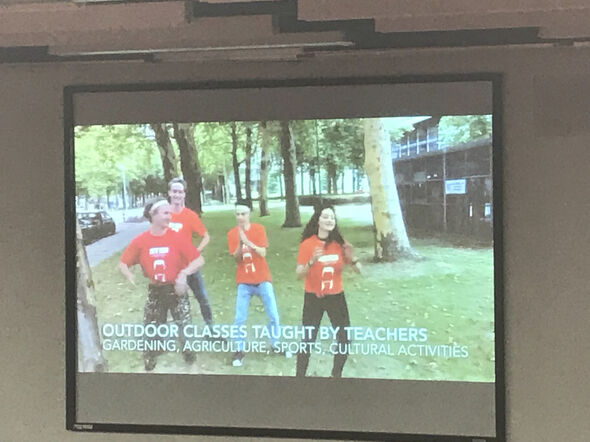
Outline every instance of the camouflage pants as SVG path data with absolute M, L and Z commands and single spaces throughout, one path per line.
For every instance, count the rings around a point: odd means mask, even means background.
M 178 325 L 179 331 L 179 343 L 181 350 L 184 345 L 185 340 L 182 331 L 185 324 L 191 323 L 190 302 L 187 294 L 179 295 L 175 292 L 173 284 L 165 285 L 150 285 L 148 291 L 148 297 L 144 309 L 144 324 L 165 324 L 167 321 L 168 311 L 170 311 L 174 323 Z M 154 358 L 161 352 L 151 351 L 146 351 L 144 354 L 144 359 Z

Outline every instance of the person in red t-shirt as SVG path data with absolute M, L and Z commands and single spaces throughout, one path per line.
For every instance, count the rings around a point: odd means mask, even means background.
M 334 355 L 334 360 L 332 372 L 332 377 L 341 377 L 343 368 L 348 355 L 348 341 L 345 328 L 350 326 L 349 313 L 343 290 L 341 274 L 344 265 L 351 265 L 354 271 L 360 272 L 360 263 L 354 256 L 352 246 L 344 240 L 337 227 L 335 212 L 333 206 L 324 204 L 316 207 L 313 215 L 304 229 L 298 251 L 296 272 L 298 279 L 305 279 L 305 291 L 302 318 L 303 326 L 313 326 L 312 335 L 304 338 L 305 343 L 315 342 L 324 311 L 327 313 L 333 327 L 339 327 L 337 334 L 340 352 Z M 309 361 L 310 354 L 306 352 L 301 352 L 297 354 L 296 376 L 305 376 Z
M 236 276 L 237 290 L 234 325 L 241 326 L 246 322 L 250 300 L 252 296 L 258 296 L 262 301 L 269 320 L 268 328 L 271 336 L 271 345 L 274 349 L 278 341 L 279 329 L 279 316 L 270 272 L 265 259 L 268 243 L 264 226 L 250 222 L 251 203 L 247 200 L 237 200 L 235 207 L 237 225 L 227 232 L 228 247 L 229 253 L 236 259 Z M 244 355 L 244 339 L 236 339 L 237 350 L 232 357 L 232 366 L 241 366 Z M 290 354 L 284 353 L 288 358 Z
M 181 233 L 192 246 L 193 234 L 198 235 L 201 239 L 196 248 L 201 253 L 210 241 L 210 237 L 207 231 L 197 213 L 185 207 L 186 187 L 186 181 L 181 178 L 173 178 L 168 185 L 168 190 L 169 200 L 171 204 L 171 220 L 169 226 L 171 230 Z M 210 328 L 213 324 L 213 317 L 207 293 L 204 284 L 201 272 L 199 271 L 187 276 L 187 282 L 199 304 L 203 319 Z
M 149 229 L 134 238 L 122 253 L 119 264 L 119 269 L 129 282 L 135 285 L 135 276 L 129 267 L 139 264 L 144 274 L 149 280 L 148 296 L 144 309 L 144 324 L 166 324 L 168 310 L 179 328 L 181 346 L 185 343 L 182 334 L 183 326 L 191 322 L 190 307 L 187 292 L 188 287 L 187 276 L 197 271 L 205 263 L 199 251 L 190 244 L 179 234 L 168 228 L 171 215 L 170 204 L 165 200 L 160 200 L 146 205 L 144 215 L 150 222 Z M 144 354 L 145 369 L 150 372 L 155 366 L 157 352 L 147 350 Z M 194 354 L 190 352 L 182 352 L 186 362 L 194 362 Z

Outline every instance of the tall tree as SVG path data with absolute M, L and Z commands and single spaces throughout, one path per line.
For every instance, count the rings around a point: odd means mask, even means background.
M 202 203 L 201 199 L 202 187 L 202 180 L 197 148 L 194 136 L 195 124 L 191 123 L 173 123 L 173 133 L 179 149 L 180 163 L 183 177 L 187 184 L 186 193 L 186 206 L 200 215 L 202 212 Z
M 267 122 L 262 120 L 259 124 L 259 129 L 261 149 L 260 168 L 259 195 L 259 203 L 260 217 L 269 215 L 267 199 L 268 199 L 267 192 L 268 171 L 269 165 L 269 153 L 271 140 Z
M 439 128 L 439 141 L 448 146 L 466 142 L 480 138 L 489 137 L 492 135 L 492 115 L 460 115 L 458 116 L 444 116 L 440 119 Z
M 247 201 L 252 201 L 251 176 L 251 159 L 253 154 L 252 143 L 252 129 L 250 125 L 246 125 L 246 140 L 244 148 L 245 156 L 244 160 L 245 164 L 245 191 Z
M 401 258 L 418 256 L 411 248 L 404 221 L 392 165 L 390 138 L 385 128 L 384 122 L 379 118 L 369 118 L 364 120 L 365 170 L 369 180 L 374 225 L 375 243 L 375 261 L 394 261 Z
M 239 168 L 239 163 L 237 157 L 238 144 L 238 140 L 237 127 L 236 122 L 231 122 L 230 126 L 231 130 L 231 134 L 232 148 L 231 153 L 234 176 L 236 195 L 236 199 L 242 199 L 242 195 L 240 179 Z
M 170 138 L 166 125 L 163 123 L 154 123 L 149 125 L 154 132 L 156 141 L 160 154 L 165 181 L 168 183 L 173 178 L 179 176 L 176 156 Z
M 283 172 L 285 183 L 285 194 L 286 202 L 285 221 L 282 227 L 301 227 L 301 222 L 296 187 L 295 177 L 296 161 L 296 150 L 290 128 L 289 121 L 280 121 L 281 130 L 280 137 L 281 154 L 283 161 Z
M 141 197 L 144 187 L 146 177 L 150 175 L 162 175 L 162 162 L 154 139 L 153 132 L 145 125 L 116 125 L 114 126 L 95 126 L 75 128 L 76 182 L 78 195 L 85 195 L 90 198 L 102 198 L 106 195 L 107 205 L 119 199 L 122 193 L 122 185 L 124 181 L 130 185 L 126 189 L 134 199 Z M 157 192 L 163 192 L 165 187 Z

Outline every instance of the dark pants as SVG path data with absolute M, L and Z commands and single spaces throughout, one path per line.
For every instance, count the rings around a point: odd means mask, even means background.
M 344 327 L 350 326 L 349 314 L 346 301 L 343 293 L 332 295 L 326 295 L 320 299 L 313 293 L 305 292 L 302 320 L 303 326 L 313 326 L 312 337 L 305 336 L 303 343 L 315 342 L 319 328 L 324 312 L 327 312 L 328 316 L 333 327 L 340 327 L 337 333 L 337 341 L 342 349 L 346 348 L 346 351 L 341 354 L 335 354 L 334 359 L 332 373 L 332 377 L 341 377 L 344 364 L 348 356 L 348 340 Z M 310 354 L 307 352 L 301 352 L 297 354 L 296 376 L 305 376 L 309 361 Z
M 185 324 L 191 323 L 190 303 L 187 294 L 179 295 L 174 291 L 174 285 L 170 284 L 162 285 L 150 285 L 148 289 L 148 297 L 144 309 L 144 324 L 163 324 L 167 322 L 167 315 L 169 310 L 174 322 L 179 328 L 179 343 L 181 349 L 184 345 L 185 339 L 182 332 Z M 159 352 L 151 351 L 146 351 L 144 355 L 145 360 L 156 357 Z
M 198 301 L 203 319 L 207 325 L 213 325 L 212 316 L 212 311 L 210 306 L 208 297 L 205 289 L 202 276 L 199 271 L 187 276 L 187 282 L 189 286 L 193 292 L 197 301 Z

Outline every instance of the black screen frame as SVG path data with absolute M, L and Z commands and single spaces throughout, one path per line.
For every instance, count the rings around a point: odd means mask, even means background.
M 349 440 L 380 440 L 469 441 L 473 440 L 502 441 L 506 438 L 504 343 L 504 258 L 503 235 L 503 162 L 502 158 L 503 132 L 502 73 L 482 73 L 462 74 L 330 78 L 270 80 L 221 81 L 114 84 L 86 84 L 66 86 L 63 91 L 64 131 L 65 253 L 65 306 L 66 310 L 65 321 L 66 345 L 65 349 L 66 375 L 66 426 L 67 430 L 94 432 L 177 434 L 300 438 L 319 438 Z M 465 82 L 482 81 L 490 82 L 492 86 L 493 164 L 493 196 L 494 214 L 493 221 L 494 243 L 494 312 L 495 334 L 495 399 L 496 437 L 484 438 L 476 435 L 452 436 L 368 432 L 364 431 L 342 431 L 248 427 L 242 428 L 214 426 L 142 425 L 111 423 L 82 423 L 77 420 L 77 337 L 76 290 L 75 193 L 74 154 L 74 97 L 81 93 L 166 91 L 177 91 L 201 89 L 268 88 L 285 87 L 366 85 Z

